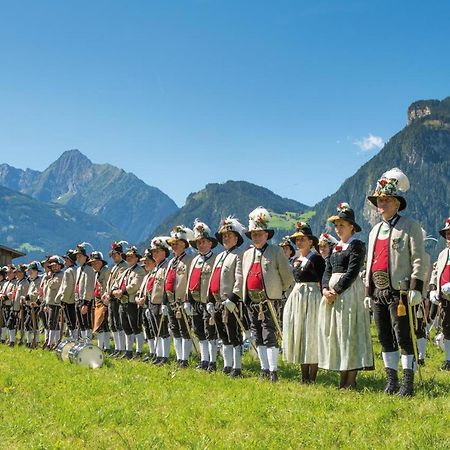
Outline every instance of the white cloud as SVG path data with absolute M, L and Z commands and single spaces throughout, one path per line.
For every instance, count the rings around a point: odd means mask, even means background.
M 384 145 L 385 143 L 382 137 L 378 136 L 374 136 L 370 132 L 369 135 L 359 140 L 354 141 L 353 144 L 359 146 L 360 149 L 364 152 L 370 151 L 376 149 L 381 149 Z

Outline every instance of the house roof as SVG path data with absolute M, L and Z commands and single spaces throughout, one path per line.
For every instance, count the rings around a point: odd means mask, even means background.
M 25 256 L 25 253 L 23 253 L 19 251 L 8 247 L 3 245 L 0 245 L 0 252 L 6 253 L 10 253 L 12 256 L 12 258 L 16 258 L 18 257 Z

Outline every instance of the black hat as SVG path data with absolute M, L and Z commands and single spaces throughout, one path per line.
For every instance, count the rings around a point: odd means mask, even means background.
M 78 244 L 74 250 L 74 254 L 76 255 L 81 254 L 87 257 L 88 257 L 86 249 L 87 244 L 88 245 L 92 248 L 93 248 L 92 245 L 86 242 L 81 242 L 83 243 Z
M 107 265 L 107 262 L 104 260 L 103 255 L 100 251 L 93 251 L 89 256 L 87 263 L 90 264 L 95 261 L 102 261 L 103 265 Z
M 243 236 L 245 231 L 245 227 L 233 216 L 229 216 L 221 221 L 218 230 L 215 234 L 216 238 L 221 245 L 223 245 L 223 238 L 222 234 L 228 232 L 232 232 L 238 237 L 237 246 L 238 247 L 243 244 L 244 240 Z
M 43 268 L 40 262 L 38 261 L 32 261 L 32 262 L 28 264 L 27 269 L 28 271 L 33 270 L 37 270 L 35 271 L 42 272 L 43 270 Z
M 444 237 L 446 240 L 446 233 L 449 229 L 450 231 L 450 217 L 446 219 L 444 226 L 439 232 L 443 238 Z
M 133 255 L 134 255 L 139 259 L 143 258 L 142 257 L 142 256 L 138 251 L 137 247 L 133 246 L 132 246 L 128 248 L 126 252 L 126 256 Z
M 144 252 L 144 254 L 140 259 L 141 262 L 150 261 L 156 262 L 155 261 L 153 257 L 150 249 L 145 249 Z
M 295 233 L 290 236 L 289 237 L 292 243 L 296 244 L 296 239 L 299 237 L 303 237 L 303 236 L 307 237 L 313 241 L 313 245 L 316 246 L 318 245 L 318 239 L 317 237 L 313 235 L 311 228 L 309 224 L 305 222 L 298 222 L 296 225 L 296 229 Z
M 111 257 L 113 253 L 117 253 L 122 255 L 124 253 L 123 246 L 124 244 L 128 245 L 130 244 L 126 241 L 122 241 L 124 240 L 120 241 L 114 241 L 111 245 L 111 249 L 109 252 L 109 256 Z
M 338 214 L 332 216 L 327 219 L 330 222 L 334 224 L 338 219 L 344 220 L 350 223 L 354 226 L 354 232 L 361 232 L 361 227 L 356 223 L 355 218 L 354 212 L 351 208 L 349 204 L 344 202 L 340 202 L 337 208 Z
M 197 241 L 201 239 L 205 239 L 209 240 L 212 244 L 212 248 L 216 247 L 219 241 L 213 236 L 209 227 L 203 222 L 201 222 L 198 218 L 194 220 L 193 233 L 193 238 L 189 242 L 193 248 L 197 249 Z
M 289 247 L 289 250 L 290 248 L 292 255 L 290 256 L 294 256 L 296 252 L 296 250 L 290 239 L 290 236 L 284 236 L 280 242 L 279 245 L 281 247 Z
M 74 264 L 76 261 L 76 254 L 74 250 L 73 249 L 69 249 L 63 257 L 64 259 L 68 259 L 72 261 Z
M 20 264 L 17 266 L 16 267 L 14 271 L 16 272 L 20 272 L 24 274 L 26 273 L 27 269 L 27 265 L 25 264 Z

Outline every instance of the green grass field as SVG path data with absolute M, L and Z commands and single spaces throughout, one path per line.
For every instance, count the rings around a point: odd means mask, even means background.
M 450 373 L 438 371 L 443 355 L 431 342 L 428 348 L 429 357 L 423 372 L 425 383 L 416 387 L 416 395 L 409 400 L 383 395 L 384 378 L 381 359 L 377 359 L 377 370 L 360 374 L 357 391 L 340 391 L 336 388 L 337 374 L 320 372 L 317 385 L 303 386 L 298 381 L 298 369 L 281 365 L 279 383 L 273 384 L 258 380 L 258 363 L 247 353 L 244 359 L 245 378 L 231 379 L 220 374 L 199 373 L 194 369 L 177 369 L 174 365 L 157 367 L 136 361 L 107 361 L 101 369 L 91 370 L 58 361 L 54 353 L 20 348 L 0 347 L 0 444 L 3 449 L 99 448 L 104 449 L 193 448 L 197 449 L 236 448 L 274 449 L 279 448 L 371 448 L 450 449 Z

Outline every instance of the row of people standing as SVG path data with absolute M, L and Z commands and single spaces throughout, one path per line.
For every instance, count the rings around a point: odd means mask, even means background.
M 250 212 L 248 232 L 234 216 L 224 219 L 215 235 L 204 222 L 196 220 L 192 230 L 182 225 L 175 227 L 169 237 L 156 236 L 142 258 L 134 246 L 124 252 L 123 242 L 113 243 L 110 253 L 115 265 L 109 270 L 100 252 L 92 252 L 88 257 L 85 242 L 62 258 L 55 256 L 46 261 L 47 270 L 40 283 L 39 292 L 29 295 L 29 323 L 34 324 L 39 313 L 46 326 L 46 345 L 52 347 L 59 340 L 58 305 L 63 305 L 64 317 L 72 337 L 92 338 L 92 330 L 97 331 L 100 346 L 108 351 L 110 330 L 113 335 L 115 350 L 112 355 L 127 358 L 142 357 L 145 336 L 150 347 L 147 359 L 159 364 L 167 363 L 172 336 L 179 366 L 186 366 L 193 345 L 192 330 L 199 340 L 200 368 L 211 371 L 216 370 L 217 338 L 223 342 L 224 373 L 240 377 L 242 340 L 245 331 L 251 330 L 261 364 L 261 376 L 277 381 L 279 342 L 283 337 L 283 354 L 286 361 L 301 364 L 303 382 L 314 382 L 318 368 L 340 371 L 342 388 L 355 387 L 357 370 L 373 368 L 368 305 L 372 304 L 387 373 L 386 393 L 411 394 L 414 365 L 412 338 L 407 336 L 408 312 L 401 307 L 404 301 L 414 305 L 421 301 L 426 271 L 422 237 L 418 223 L 397 214 L 407 203 L 398 192 L 407 181 L 406 175 L 394 168 L 379 179 L 374 194 L 368 198 L 376 206 L 383 219 L 370 234 L 366 274 L 366 295 L 360 275 L 366 254 L 364 244 L 354 236 L 360 230 L 349 204 L 339 204 L 337 215 L 330 217 L 340 240 L 323 260 L 317 240 L 307 223 L 299 223 L 295 232 L 287 242 L 298 247 L 299 257 L 286 258 L 280 247 L 269 243 L 275 231 L 270 227 L 270 214 L 262 207 Z M 397 371 L 399 345 L 402 350 L 403 384 L 399 386 Z M 245 234 L 253 242 L 249 249 L 241 251 Z M 442 296 L 440 290 L 446 283 L 439 279 L 435 296 L 440 301 Z M 36 270 L 30 266 L 30 278 L 36 286 Z M 278 308 L 289 291 L 284 313 Z M 217 255 L 214 249 L 220 242 L 225 250 Z M 198 252 L 195 257 L 187 251 L 189 245 Z M 397 287 L 397 283 L 406 279 L 409 285 Z M 333 241 L 332 235 L 323 234 L 324 240 Z

